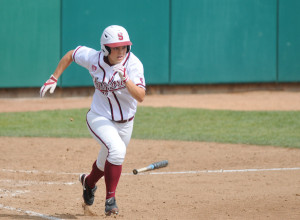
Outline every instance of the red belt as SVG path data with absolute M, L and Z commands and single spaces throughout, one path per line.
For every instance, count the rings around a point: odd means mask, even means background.
M 128 122 L 134 119 L 134 116 L 132 116 L 132 117 L 126 120 L 113 121 L 119 123 L 123 123 Z

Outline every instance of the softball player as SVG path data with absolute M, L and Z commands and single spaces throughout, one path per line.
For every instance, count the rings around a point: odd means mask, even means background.
M 83 46 L 79 46 L 74 50 L 68 51 L 60 61 L 55 71 L 41 88 L 40 93 L 42 98 L 48 90 L 53 93 L 57 84 L 57 80 L 66 68 L 70 65 L 72 61 L 82 66 L 88 70 L 94 82 L 95 91 L 90 109 L 87 114 L 86 119 L 87 126 L 91 134 L 101 146 L 97 159 L 93 164 L 90 174 L 81 174 L 79 179 L 83 187 L 83 196 L 84 202 L 88 205 L 92 205 L 94 201 L 94 195 L 97 188 L 96 184 L 100 178 L 105 177 L 106 190 L 105 215 L 118 214 L 119 210 L 116 203 L 115 195 L 122 169 L 122 165 L 131 136 L 133 128 L 134 118 L 137 108 L 137 102 L 143 102 L 145 95 L 145 83 L 143 66 L 139 59 L 131 52 L 131 42 L 128 34 L 125 28 L 115 25 L 108 27 L 104 30 L 100 40 L 101 50 L 99 51 Z

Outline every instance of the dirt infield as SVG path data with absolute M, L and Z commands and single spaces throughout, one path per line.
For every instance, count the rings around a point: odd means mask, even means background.
M 228 93 L 220 94 L 194 94 L 172 95 L 148 95 L 143 103 L 139 104 L 139 106 L 167 107 L 193 108 L 213 109 L 234 110 L 264 110 L 268 111 L 273 110 L 279 110 L 283 111 L 292 110 L 300 110 L 300 92 L 290 92 L 276 91 L 272 92 L 268 91 L 258 91 L 256 92 Z M 36 111 L 45 110 L 79 108 L 89 108 L 92 99 L 91 97 L 71 98 L 42 98 L 44 99 L 38 98 L 0 99 L 0 112 Z
M 272 219 L 300 219 L 300 149 L 279 148 L 270 146 L 257 146 L 196 142 L 143 140 L 133 139 L 129 145 L 121 179 L 117 191 L 117 200 L 120 212 L 116 219 Z M 103 179 L 99 181 L 94 206 L 87 208 L 82 207 L 82 189 L 78 180 L 79 173 L 90 171 L 92 163 L 96 158 L 100 147 L 92 138 L 82 139 L 54 138 L 18 138 L 0 137 L 0 219 L 110 219 L 104 215 L 105 186 Z M 300 94 L 285 92 L 252 92 L 250 93 L 186 95 L 167 95 L 161 96 L 155 95 L 147 97 L 141 106 L 165 106 L 216 109 L 251 110 L 300 110 Z M 33 111 L 49 109 L 83 108 L 89 107 L 91 98 L 48 99 L 0 99 L 0 111 L 4 112 L 17 111 Z M 169 159 L 169 167 L 137 175 L 132 175 L 132 169 L 141 167 L 162 159 Z

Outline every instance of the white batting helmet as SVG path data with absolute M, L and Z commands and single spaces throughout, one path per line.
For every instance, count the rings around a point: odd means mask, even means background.
M 130 51 L 132 43 L 131 42 L 128 33 L 124 27 L 116 25 L 110 25 L 112 26 L 108 26 L 103 32 L 100 42 L 101 46 L 101 50 L 104 52 L 104 56 L 108 56 L 110 53 L 110 48 L 112 47 L 127 46 L 127 53 Z

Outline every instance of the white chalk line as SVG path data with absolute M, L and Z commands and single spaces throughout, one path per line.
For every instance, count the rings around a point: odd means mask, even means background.
M 164 172 L 146 172 L 140 173 L 137 175 L 162 175 L 195 174 L 216 173 L 235 173 L 256 172 L 277 171 L 291 171 L 300 170 L 300 167 L 293 167 L 291 168 L 272 168 L 250 169 L 239 169 L 225 170 L 221 169 L 217 170 L 208 170 L 190 171 L 186 171 Z M 40 185 L 73 185 L 78 183 L 77 181 L 71 182 L 63 182 L 57 181 L 59 182 L 41 181 L 28 181 L 22 180 L 0 179 L 0 183 L 13 183 L 15 187 L 16 186 Z M 24 170 L 14 170 L 2 169 L 3 172 L 8 172 L 21 173 L 23 172 L 28 173 L 32 173 L 32 171 Z M 15 196 L 23 193 L 27 193 L 27 191 L 17 192 L 17 191 L 13 193 L 10 193 L 11 196 Z M 56 172 L 52 171 L 42 171 L 40 172 L 36 170 L 35 169 L 34 173 L 54 173 Z M 60 173 L 56 173 L 57 174 L 79 175 L 77 174 L 79 173 L 66 173 L 62 172 Z M 134 174 L 132 173 L 122 173 L 122 176 L 131 176 Z M 0 194 L 0 196 L 2 195 L 3 196 L 5 194 Z M 2 193 L 4 192 L 2 189 Z M 1 188 L 0 191 L 1 193 Z M 7 194 L 9 193 L 4 193 Z
M 61 172 L 51 171 L 47 171 L 31 170 L 20 170 L 6 169 L 2 169 L 2 172 L 7 172 L 18 173 L 22 173 L 37 174 L 46 173 L 44 174 L 49 174 L 66 175 L 79 175 L 82 173 L 75 173 Z
M 15 187 L 16 186 L 20 186 L 35 185 L 35 184 L 42 185 L 73 185 L 77 183 L 77 181 L 75 182 L 61 182 L 57 181 L 59 182 L 43 181 L 34 181 L 18 180 L 7 179 L 3 179 L 1 180 L 0 178 L 0 182 L 2 182 L 13 183 Z
M 16 190 L 12 191 L 7 189 L 0 189 L 0 198 L 5 197 L 15 197 L 22 194 L 28 193 L 31 191 L 27 190 Z
M 39 217 L 44 219 L 55 220 L 64 220 L 62 219 L 51 216 L 40 213 L 34 212 L 35 211 L 24 210 L 22 209 L 9 206 L 6 206 L 2 204 L 0 204 L 0 209 L 5 209 L 11 211 L 20 212 L 28 215 L 31 216 Z
M 164 172 L 148 172 L 140 173 L 137 175 L 169 175 L 186 174 L 190 174 L 213 173 L 234 173 L 255 172 L 278 171 L 291 171 L 300 170 L 300 167 L 293 167 L 291 168 L 271 168 L 249 169 L 237 169 L 225 170 L 221 169 L 217 170 L 209 170 L 187 171 Z M 0 208 L 18 212 L 24 213 L 31 216 L 37 216 L 45 219 L 56 220 L 62 220 L 62 219 L 47 215 L 35 212 L 7 206 L 0 204 Z M 66 175 L 77 175 L 81 173 L 76 173 L 56 172 L 52 171 L 24 170 L 19 170 L 3 169 L 0 171 L 4 172 L 23 173 L 38 173 L 36 174 L 43 173 L 63 174 Z M 72 185 L 78 183 L 76 182 L 60 182 L 30 181 L 26 181 L 4 180 L 0 180 L 0 182 L 16 182 L 26 184 L 43 184 L 50 185 L 57 184 Z M 16 191 L 10 195 L 16 194 L 14 195 L 25 193 L 27 193 L 26 189 L 25 191 Z M 123 176 L 133 175 L 133 173 L 122 173 Z
M 244 169 L 231 169 L 225 170 L 227 169 L 209 170 L 188 171 L 184 171 L 156 172 L 146 172 L 140 173 L 137 175 L 165 175 L 186 174 L 191 174 L 212 173 L 234 173 L 253 172 L 257 172 L 278 171 L 287 171 L 300 170 L 300 167 L 293 167 L 289 168 L 260 168 L 254 169 L 256 168 Z M 32 173 L 39 174 L 44 173 L 60 175 L 78 175 L 82 173 L 74 173 L 62 172 L 48 171 L 28 170 L 18 170 L 6 169 L 2 169 L 1 172 L 23 173 Z M 134 175 L 133 173 L 122 173 L 121 175 L 123 176 Z M 45 184 L 54 184 L 54 182 L 45 182 Z M 75 184 L 77 182 L 70 182 L 69 185 Z
M 36 181 L 28 181 L 20 180 L 4 179 L 0 179 L 0 183 L 6 183 L 10 185 L 10 186 L 19 187 L 29 186 L 36 185 L 73 185 L 78 183 L 77 181 L 75 182 L 54 182 Z M 14 197 L 31 192 L 30 190 L 12 190 L 0 188 L 0 198 L 5 197 Z
M 240 173 L 247 172 L 256 172 L 275 171 L 287 171 L 300 170 L 300 167 L 295 167 L 293 168 L 271 168 L 253 169 L 245 169 L 227 170 L 222 170 L 224 169 L 216 170 L 209 170 L 191 171 L 187 171 L 169 172 L 150 172 L 149 175 L 154 175 L 173 174 L 191 174 L 210 173 L 237 173 L 242 172 Z M 140 173 L 143 174 L 147 174 L 145 173 Z

